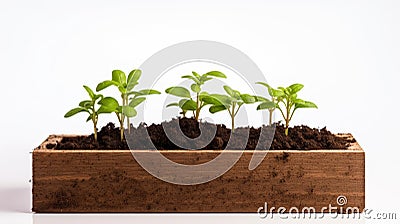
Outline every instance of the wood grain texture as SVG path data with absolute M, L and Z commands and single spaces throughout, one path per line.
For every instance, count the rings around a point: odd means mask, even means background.
M 160 180 L 147 173 L 135 160 L 129 150 L 53 150 L 45 149 L 46 144 L 62 137 L 60 136 L 50 136 L 48 140 L 39 147 L 33 151 L 33 212 L 249 212 L 253 213 L 267 201 L 269 207 L 301 208 L 313 206 L 318 211 L 329 205 L 338 206 L 336 200 L 338 196 L 343 195 L 347 197 L 348 203 L 343 207 L 358 207 L 361 212 L 365 205 L 365 154 L 356 142 L 348 150 L 269 151 L 262 163 L 255 170 L 249 171 L 248 166 L 254 151 L 246 151 L 232 169 L 220 177 L 207 183 L 189 186 L 175 185 Z M 216 157 L 221 151 L 194 151 L 172 150 L 161 153 L 176 162 L 187 164 L 197 164 L 206 162 Z M 152 153 L 147 150 L 139 153 Z M 230 153 L 240 153 L 232 150 Z

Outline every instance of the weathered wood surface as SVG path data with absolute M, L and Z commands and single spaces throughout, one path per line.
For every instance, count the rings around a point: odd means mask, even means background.
M 160 180 L 145 171 L 134 159 L 130 151 L 114 150 L 55 150 L 43 149 L 47 142 L 33 151 L 33 212 L 249 212 L 253 213 L 267 201 L 269 207 L 284 207 L 288 209 L 295 206 L 299 209 L 312 206 L 318 211 L 329 205 L 338 206 L 336 200 L 338 196 L 343 195 L 347 197 L 348 203 L 343 207 L 358 207 L 361 212 L 365 205 L 365 154 L 356 142 L 348 150 L 273 151 L 269 151 L 262 163 L 255 170 L 249 171 L 248 166 L 254 151 L 246 151 L 232 169 L 220 177 L 210 182 L 198 185 L 186 186 L 171 184 Z M 209 161 L 217 156 L 221 151 L 188 151 L 170 150 L 161 153 L 176 162 L 186 164 L 197 164 Z M 48 142 L 53 140 L 58 136 L 50 136 Z M 143 151 L 139 153 L 153 153 L 148 151 Z M 239 153 L 234 151 L 230 153 Z

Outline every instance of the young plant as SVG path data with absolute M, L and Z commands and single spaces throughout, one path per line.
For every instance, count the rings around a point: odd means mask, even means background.
M 141 76 L 141 70 L 137 69 L 133 69 L 129 74 L 127 78 L 123 71 L 117 70 L 112 71 L 112 80 L 107 80 L 102 82 L 97 85 L 96 91 L 100 91 L 110 86 L 114 86 L 117 87 L 121 95 L 121 104 L 119 104 L 117 100 L 111 97 L 105 97 L 99 102 L 101 105 L 100 111 L 114 112 L 117 116 L 120 124 L 120 136 L 122 141 L 124 137 L 124 123 L 126 119 L 129 133 L 130 131 L 130 123 L 129 118 L 133 117 L 137 115 L 136 107 L 146 99 L 146 98 L 142 96 L 154 94 L 160 94 L 160 92 L 155 90 L 150 89 L 146 89 L 138 91 L 133 90 Z
M 235 117 L 239 111 L 242 105 L 247 104 L 251 104 L 257 102 L 257 97 L 247 94 L 242 94 L 238 91 L 233 89 L 226 85 L 223 87 L 227 95 L 219 94 L 211 94 L 203 98 L 204 103 L 211 105 L 209 109 L 210 113 L 214 113 L 222 111 L 227 110 L 231 118 L 231 125 L 232 123 L 231 129 L 234 133 L 235 123 Z
M 180 107 L 182 111 L 181 114 L 185 117 L 187 111 L 193 111 L 194 118 L 197 120 L 199 119 L 200 112 L 202 108 L 206 105 L 203 101 L 203 97 L 207 96 L 209 93 L 202 91 L 201 87 L 208 81 L 213 79 L 214 77 L 219 78 L 226 78 L 226 75 L 221 72 L 217 71 L 211 71 L 202 75 L 200 75 L 193 71 L 191 75 L 185 75 L 180 78 L 189 79 L 193 81 L 190 88 L 192 90 L 193 94 L 186 88 L 181 86 L 174 86 L 169 88 L 165 90 L 166 93 L 182 98 L 182 99 L 177 102 L 173 103 L 167 105 L 167 107 L 174 106 Z M 194 98 L 191 96 L 194 95 Z
M 283 91 L 279 89 L 275 89 L 266 83 L 262 82 L 258 82 L 255 84 L 259 84 L 264 86 L 267 87 L 269 96 L 271 97 L 271 100 L 268 99 L 263 97 L 257 96 L 258 100 L 258 101 L 262 102 L 257 106 L 257 110 L 263 110 L 267 109 L 269 112 L 269 125 L 271 126 L 273 122 L 272 121 L 272 117 L 276 107 L 277 107 L 278 98 L 283 96 L 284 95 Z
M 96 110 L 95 104 L 100 98 L 100 102 L 103 98 L 104 97 L 100 94 L 95 94 L 89 87 L 84 85 L 83 87 L 84 87 L 88 94 L 90 98 L 90 100 L 85 100 L 80 102 L 78 107 L 74 108 L 67 112 L 64 116 L 66 118 L 70 117 L 81 112 L 85 112 L 89 114 L 89 115 L 86 121 L 87 123 L 90 119 L 91 120 L 93 124 L 94 134 L 95 141 L 97 141 L 97 127 L 98 117 L 100 113 L 108 113 L 105 111 Z
M 293 117 L 294 113 L 297 109 L 304 108 L 319 108 L 313 102 L 307 101 L 297 98 L 297 93 L 305 86 L 301 84 L 293 84 L 285 88 L 279 86 L 277 90 L 272 89 L 273 91 L 271 97 L 276 100 L 275 104 L 275 108 L 279 110 L 285 122 L 285 135 L 288 135 L 289 124 Z M 260 109 L 263 109 L 264 106 L 260 107 L 262 104 L 259 104 Z

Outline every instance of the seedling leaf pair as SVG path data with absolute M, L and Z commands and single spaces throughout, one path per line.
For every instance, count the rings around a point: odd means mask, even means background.
M 97 111 L 96 109 L 96 105 L 98 100 L 100 100 L 99 102 L 103 99 L 103 95 L 99 94 L 95 94 L 92 89 L 87 86 L 83 85 L 84 88 L 88 94 L 90 98 L 90 100 L 84 100 L 79 103 L 79 106 L 68 111 L 64 116 L 66 118 L 73 116 L 79 113 L 84 112 L 88 113 L 89 115 L 85 122 L 87 122 L 91 120 L 93 124 L 94 133 L 94 137 L 97 142 L 97 128 L 98 118 L 99 114 L 104 113 L 108 113 L 108 112 L 100 110 L 100 107 Z
M 202 108 L 206 105 L 203 101 L 203 97 L 208 95 L 208 93 L 202 90 L 202 86 L 206 82 L 215 78 L 226 78 L 226 75 L 221 72 L 217 71 L 211 71 L 201 75 L 193 71 L 191 75 L 185 75 L 180 78 L 192 80 L 194 82 L 190 86 L 190 90 L 184 87 L 180 86 L 174 86 L 166 89 L 165 92 L 171 95 L 183 98 L 177 102 L 171 103 L 165 107 L 170 107 L 174 106 L 178 107 L 182 110 L 181 113 L 185 118 L 187 111 L 192 111 L 195 119 L 198 120 Z M 192 95 L 191 90 L 194 96 L 192 99 Z

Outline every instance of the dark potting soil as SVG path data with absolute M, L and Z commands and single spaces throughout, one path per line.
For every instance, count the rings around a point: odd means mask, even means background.
M 133 149 L 155 149 L 162 150 L 185 149 L 204 149 L 208 150 L 225 149 L 243 149 L 252 150 L 256 149 L 285 150 L 337 149 L 346 149 L 355 140 L 341 137 L 334 135 L 325 128 L 320 129 L 312 128 L 302 125 L 289 128 L 289 136 L 284 135 L 284 126 L 281 124 L 274 124 L 275 128 L 268 126 L 264 126 L 259 128 L 247 127 L 240 127 L 234 130 L 231 137 L 231 130 L 224 125 L 205 122 L 199 122 L 192 118 L 177 118 L 170 121 L 166 121 L 161 124 L 153 124 L 148 127 L 144 122 L 137 127 L 131 126 L 130 134 L 126 136 L 127 141 L 120 141 L 120 133 L 119 128 L 112 123 L 106 124 L 98 133 L 98 141 L 94 142 L 94 135 L 71 137 L 65 137 L 55 145 L 51 144 L 47 145 L 47 148 L 63 149 L 120 149 L 129 150 L 128 144 Z

